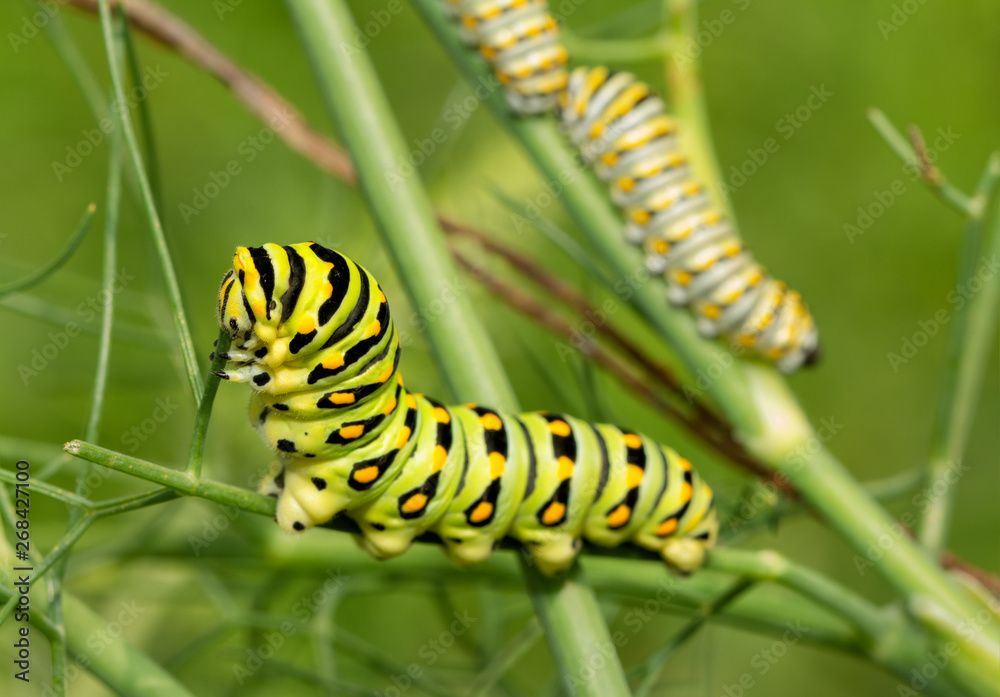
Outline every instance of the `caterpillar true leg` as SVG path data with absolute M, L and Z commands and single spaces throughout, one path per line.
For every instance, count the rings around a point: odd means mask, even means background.
M 245 361 L 222 375 L 249 384 L 254 390 L 249 406 L 250 421 L 277 455 L 261 485 L 261 492 L 278 497 L 277 522 L 288 532 L 300 532 L 342 513 L 358 522 L 363 547 L 379 559 L 402 554 L 420 533 L 436 533 L 451 558 L 464 566 L 485 560 L 505 536 L 520 541 L 545 573 L 560 573 L 571 566 L 585 539 L 599 545 L 635 544 L 660 554 L 673 568 L 686 572 L 697 568 L 716 539 L 717 525 L 711 492 L 683 457 L 634 432 L 608 425 L 593 425 L 565 415 L 538 413 L 510 415 L 477 405 L 449 407 L 406 390 L 398 370 L 400 348 L 386 299 L 373 276 L 344 256 L 314 243 L 239 248 L 219 294 L 219 322 L 233 337 L 232 357 Z

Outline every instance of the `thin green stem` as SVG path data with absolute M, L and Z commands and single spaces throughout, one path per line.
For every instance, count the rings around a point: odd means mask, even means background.
M 40 480 L 34 480 L 30 482 L 31 491 L 36 491 L 47 497 L 55 499 L 67 504 L 88 507 L 92 505 L 90 500 L 79 496 L 74 493 Z M 0 470 L 0 481 L 12 484 L 18 483 L 18 481 L 13 473 L 6 470 Z
M 499 650 L 471 684 L 467 693 L 468 697 L 482 697 L 490 693 L 493 688 L 509 670 L 534 644 L 544 634 L 536 618 L 531 618 L 525 626 L 519 631 Z
M 146 461 L 131 457 L 75 439 L 64 446 L 66 451 L 85 460 L 164 486 L 186 495 L 208 499 L 224 505 L 233 505 L 250 512 L 273 516 L 275 509 L 275 499 L 237 487 L 194 477 L 187 473 L 153 464 Z
M 363 51 L 354 48 L 354 21 L 341 0 L 287 0 L 286 4 L 300 36 L 330 114 L 358 172 L 360 188 L 414 307 L 424 308 L 443 301 L 449 303 L 449 317 L 426 322 L 426 333 L 444 378 L 454 396 L 506 408 L 514 403 L 514 395 L 500 367 L 499 359 L 465 294 L 455 294 L 450 285 L 459 277 L 433 213 L 431 204 L 418 175 L 398 172 L 398 163 L 406 158 L 407 147 L 371 63 Z
M 644 675 L 642 681 L 634 692 L 634 697 L 647 697 L 656 685 L 668 658 L 699 630 L 707 622 L 754 585 L 754 580 L 741 579 L 736 581 L 723 593 L 709 604 L 696 611 L 688 621 L 671 639 L 667 644 L 652 655 L 641 665 Z
M 659 35 L 625 39 L 604 39 L 584 38 L 564 27 L 561 32 L 564 45 L 577 62 L 589 64 L 624 64 L 663 60 L 664 56 L 669 50 L 669 43 L 666 37 Z
M 193 396 L 197 401 L 204 390 L 197 359 L 172 258 L 165 237 L 133 126 L 128 111 L 122 70 L 116 56 L 109 4 L 109 0 L 98 0 L 105 47 L 115 94 L 112 110 L 119 121 L 139 184 L 144 208 L 156 251 L 158 255 L 177 332 L 188 381 Z
M 1000 248 L 1000 211 L 983 245 L 984 220 L 978 216 L 967 223 L 956 285 L 969 296 L 967 309 L 957 312 L 949 334 L 948 359 L 936 419 L 932 430 L 927 473 L 928 481 L 934 488 L 935 496 L 930 497 L 918 533 L 919 542 L 936 554 L 946 547 L 958 481 L 963 469 L 963 458 L 992 349 L 1000 298 L 1000 273 L 996 272 Z M 994 200 L 1000 175 L 1000 152 L 991 157 L 977 187 L 976 199 L 989 203 Z M 981 286 L 973 293 L 973 280 Z
M 696 45 L 695 38 L 699 30 L 696 0 L 664 0 L 664 17 L 668 30 L 670 53 L 665 62 L 667 87 L 669 91 L 671 109 L 683 127 L 680 133 L 684 151 L 693 163 L 694 169 L 706 183 L 723 182 L 710 130 L 710 123 L 702 84 L 700 59 L 688 52 L 690 46 Z M 722 195 L 722 188 L 712 185 L 709 189 L 716 204 L 726 211 L 734 226 L 735 220 L 728 197 Z
M 779 554 L 771 551 L 755 552 L 720 547 L 710 553 L 706 568 L 728 573 L 762 582 L 769 581 L 785 586 L 811 599 L 840 616 L 847 618 L 873 640 L 877 642 L 888 626 L 888 620 L 877 606 L 825 576 L 791 561 Z
M 92 202 L 86 209 L 81 219 L 66 245 L 55 257 L 34 272 L 23 278 L 4 284 L 0 286 L 0 298 L 16 292 L 21 292 L 42 282 L 63 265 L 72 255 L 78 247 L 89 228 L 97 206 Z
M 972 219 L 982 217 L 984 202 L 981 198 L 970 198 L 947 180 L 938 169 L 932 166 L 917 153 L 910 141 L 897 130 L 885 114 L 876 108 L 868 110 L 868 119 L 893 151 L 910 167 L 916 172 L 920 172 L 922 181 L 946 203 L 964 217 Z
M 226 361 L 222 356 L 229 349 L 231 338 L 228 332 L 220 330 L 209 375 L 206 381 L 204 391 L 196 417 L 194 432 L 190 446 L 187 467 L 187 472 L 194 477 L 199 477 L 201 472 L 207 430 L 219 385 L 221 380 L 215 373 L 224 369 Z
M 33 586 L 37 581 L 43 578 L 50 568 L 62 559 L 67 552 L 93 522 L 94 517 L 88 516 L 81 519 L 70 529 L 50 552 L 32 570 L 29 581 L 29 586 Z M 0 627 L 7 620 L 17 600 L 15 593 L 9 602 L 0 609 Z
M 343 0 L 286 0 L 331 115 L 357 169 L 360 186 L 414 305 L 421 308 L 446 298 L 452 298 L 449 321 L 432 321 L 427 324 L 428 339 L 440 368 L 453 394 L 463 400 L 475 400 L 516 412 L 516 401 L 498 358 L 467 297 L 448 290 L 446 283 L 458 277 L 428 198 L 417 176 L 403 176 L 396 167 L 405 157 L 407 148 L 367 54 L 362 50 L 347 51 L 353 44 L 355 24 Z M 524 565 L 523 569 L 549 643 L 558 664 L 575 672 L 599 645 L 610 645 L 610 635 L 601 617 L 596 598 L 578 570 L 562 583 L 542 578 L 537 570 Z M 627 685 L 616 655 L 608 659 L 603 679 L 583 685 L 584 695 L 628 695 Z
M 79 323 L 79 316 L 73 311 L 28 295 L 14 295 L 0 299 L 0 305 L 12 312 L 57 326 L 64 326 L 69 322 L 75 322 L 81 332 L 99 336 L 100 328 L 87 323 Z M 162 349 L 165 345 L 159 334 L 150 328 L 126 322 L 118 322 L 114 328 L 115 339 L 148 348 Z

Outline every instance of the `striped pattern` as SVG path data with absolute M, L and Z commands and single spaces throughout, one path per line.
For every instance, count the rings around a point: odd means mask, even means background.
M 668 282 L 668 298 L 673 304 L 690 306 L 695 315 L 700 333 L 707 337 L 725 336 L 736 349 L 765 357 L 786 373 L 818 359 L 818 336 L 815 324 L 801 296 L 770 276 L 740 241 L 729 222 L 713 206 L 710 195 L 695 178 L 678 144 L 673 121 L 661 99 L 645 84 L 628 73 L 599 68 L 578 68 L 571 73 L 567 90 L 560 95 L 560 117 L 565 130 L 601 179 L 609 184 L 612 200 L 622 209 L 626 220 L 626 239 L 645 248 L 647 267 Z
M 523 544 L 541 570 L 552 575 L 569 569 L 585 540 L 602 547 L 630 543 L 659 553 L 673 569 L 688 573 L 699 567 L 718 533 L 711 491 L 680 455 L 632 431 L 547 413 L 511 415 L 476 405 L 450 407 L 406 390 L 398 370 L 400 347 L 384 295 L 373 277 L 346 257 L 314 243 L 239 249 L 219 291 L 218 320 L 234 341 L 225 357 L 232 363 L 219 377 L 251 385 L 250 418 L 260 435 L 277 452 L 261 490 L 277 498 L 277 522 L 288 532 L 302 531 L 343 513 L 359 523 L 363 547 L 381 559 L 403 553 L 420 533 L 435 533 L 457 564 L 470 565 L 488 558 L 502 538 L 510 537 Z
M 565 89 L 567 81 L 567 51 L 560 42 L 558 24 L 549 13 L 545 0 L 447 0 L 447 7 L 460 24 L 462 37 L 465 42 L 478 48 L 480 52 L 492 65 L 498 81 L 503 85 L 508 103 L 515 113 L 532 114 L 547 111 L 555 106 L 559 92 Z

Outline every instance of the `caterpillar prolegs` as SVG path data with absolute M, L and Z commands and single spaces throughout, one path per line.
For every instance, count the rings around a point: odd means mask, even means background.
M 385 558 L 403 553 L 417 536 L 429 531 L 440 538 L 449 557 L 462 566 L 487 559 L 502 538 L 511 537 L 526 547 L 541 570 L 551 575 L 569 569 L 584 540 L 599 546 L 630 544 L 659 553 L 672 568 L 685 573 L 697 569 L 716 540 L 718 527 L 711 491 L 684 457 L 631 430 L 543 412 L 510 415 L 477 405 L 447 406 L 405 389 L 398 367 L 400 348 L 384 294 L 371 274 L 344 256 L 314 243 L 238 248 L 231 269 L 223 279 L 218 298 L 219 325 L 233 337 L 226 359 L 234 364 L 218 376 L 251 385 L 250 421 L 277 454 L 260 490 L 277 498 L 277 523 L 288 532 L 300 532 L 343 513 L 358 523 L 361 543 L 374 557 Z

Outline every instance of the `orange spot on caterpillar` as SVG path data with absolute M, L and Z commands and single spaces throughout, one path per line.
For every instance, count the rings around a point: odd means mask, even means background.
M 619 504 L 611 513 L 606 516 L 606 522 L 609 527 L 619 527 L 627 523 L 631 516 L 631 508 L 624 504 Z
M 485 521 L 492 513 L 493 509 L 493 505 L 486 501 L 481 501 L 476 507 L 469 516 L 469 521 L 473 523 L 479 523 Z
M 665 520 L 656 527 L 655 534 L 661 537 L 666 536 L 674 532 L 677 529 L 678 521 L 672 517 Z
M 407 393 L 405 397 L 405 402 L 407 406 L 411 409 L 417 409 L 417 404 L 414 395 Z
M 559 502 L 553 502 L 548 506 L 543 514 L 542 519 L 543 524 L 548 525 L 554 525 L 565 515 L 566 506 Z
M 450 422 L 451 419 L 450 414 L 447 410 L 441 407 L 435 407 L 432 411 L 432 416 L 437 422 L 446 424 Z
M 402 511 L 406 513 L 414 513 L 423 509 L 426 505 L 428 500 L 426 495 L 419 493 L 409 498 L 402 506 Z
M 325 357 L 322 363 L 323 368 L 330 370 L 336 369 L 344 365 L 344 355 L 338 351 Z
M 340 437 L 346 439 L 354 439 L 360 437 L 364 432 L 364 426 L 359 424 L 357 425 L 345 426 L 339 430 Z
M 370 466 L 357 471 L 353 475 L 353 477 L 357 482 L 365 484 L 372 482 L 378 477 L 379 473 L 378 467 L 374 466 Z
M 678 463 L 683 470 L 687 471 L 691 471 L 692 465 L 688 459 L 682 457 L 678 457 Z
M 575 466 L 573 460 L 566 456 L 560 456 L 558 459 L 558 465 L 557 476 L 560 481 L 568 479 L 572 477 Z
M 411 434 L 411 431 L 409 427 L 404 426 L 400 432 L 399 436 L 397 439 L 395 447 L 398 449 L 403 447 L 409 439 Z
M 448 454 L 447 450 L 442 445 L 437 445 L 433 451 L 432 460 L 432 472 L 438 472 L 445 466 Z
M 683 482 L 680 494 L 681 503 L 687 503 L 691 498 L 693 493 L 691 484 L 687 482 Z
M 326 398 L 330 403 L 339 405 L 355 403 L 355 395 L 351 393 L 332 393 Z
M 381 328 L 381 324 L 379 320 L 374 320 L 368 327 L 364 335 L 364 338 L 370 338 L 376 336 L 380 332 Z
M 490 468 L 491 478 L 495 479 L 503 475 L 505 470 L 506 460 L 505 455 L 495 451 L 490 453 L 489 454 Z
M 548 428 L 554 435 L 564 437 L 570 435 L 571 429 L 568 423 L 562 420 L 559 420 L 548 423 Z
M 494 431 L 500 430 L 503 426 L 501 419 L 495 414 L 489 413 L 480 417 L 480 422 L 484 429 Z
M 629 489 L 632 489 L 640 485 L 644 477 L 644 470 L 636 465 L 630 464 L 627 468 L 626 484 Z
M 382 411 L 383 415 L 388 415 L 396 408 L 397 402 L 396 398 L 394 396 L 391 400 Z
M 642 439 L 636 434 L 630 433 L 624 435 L 623 440 L 626 446 L 631 449 L 638 449 L 642 447 Z

